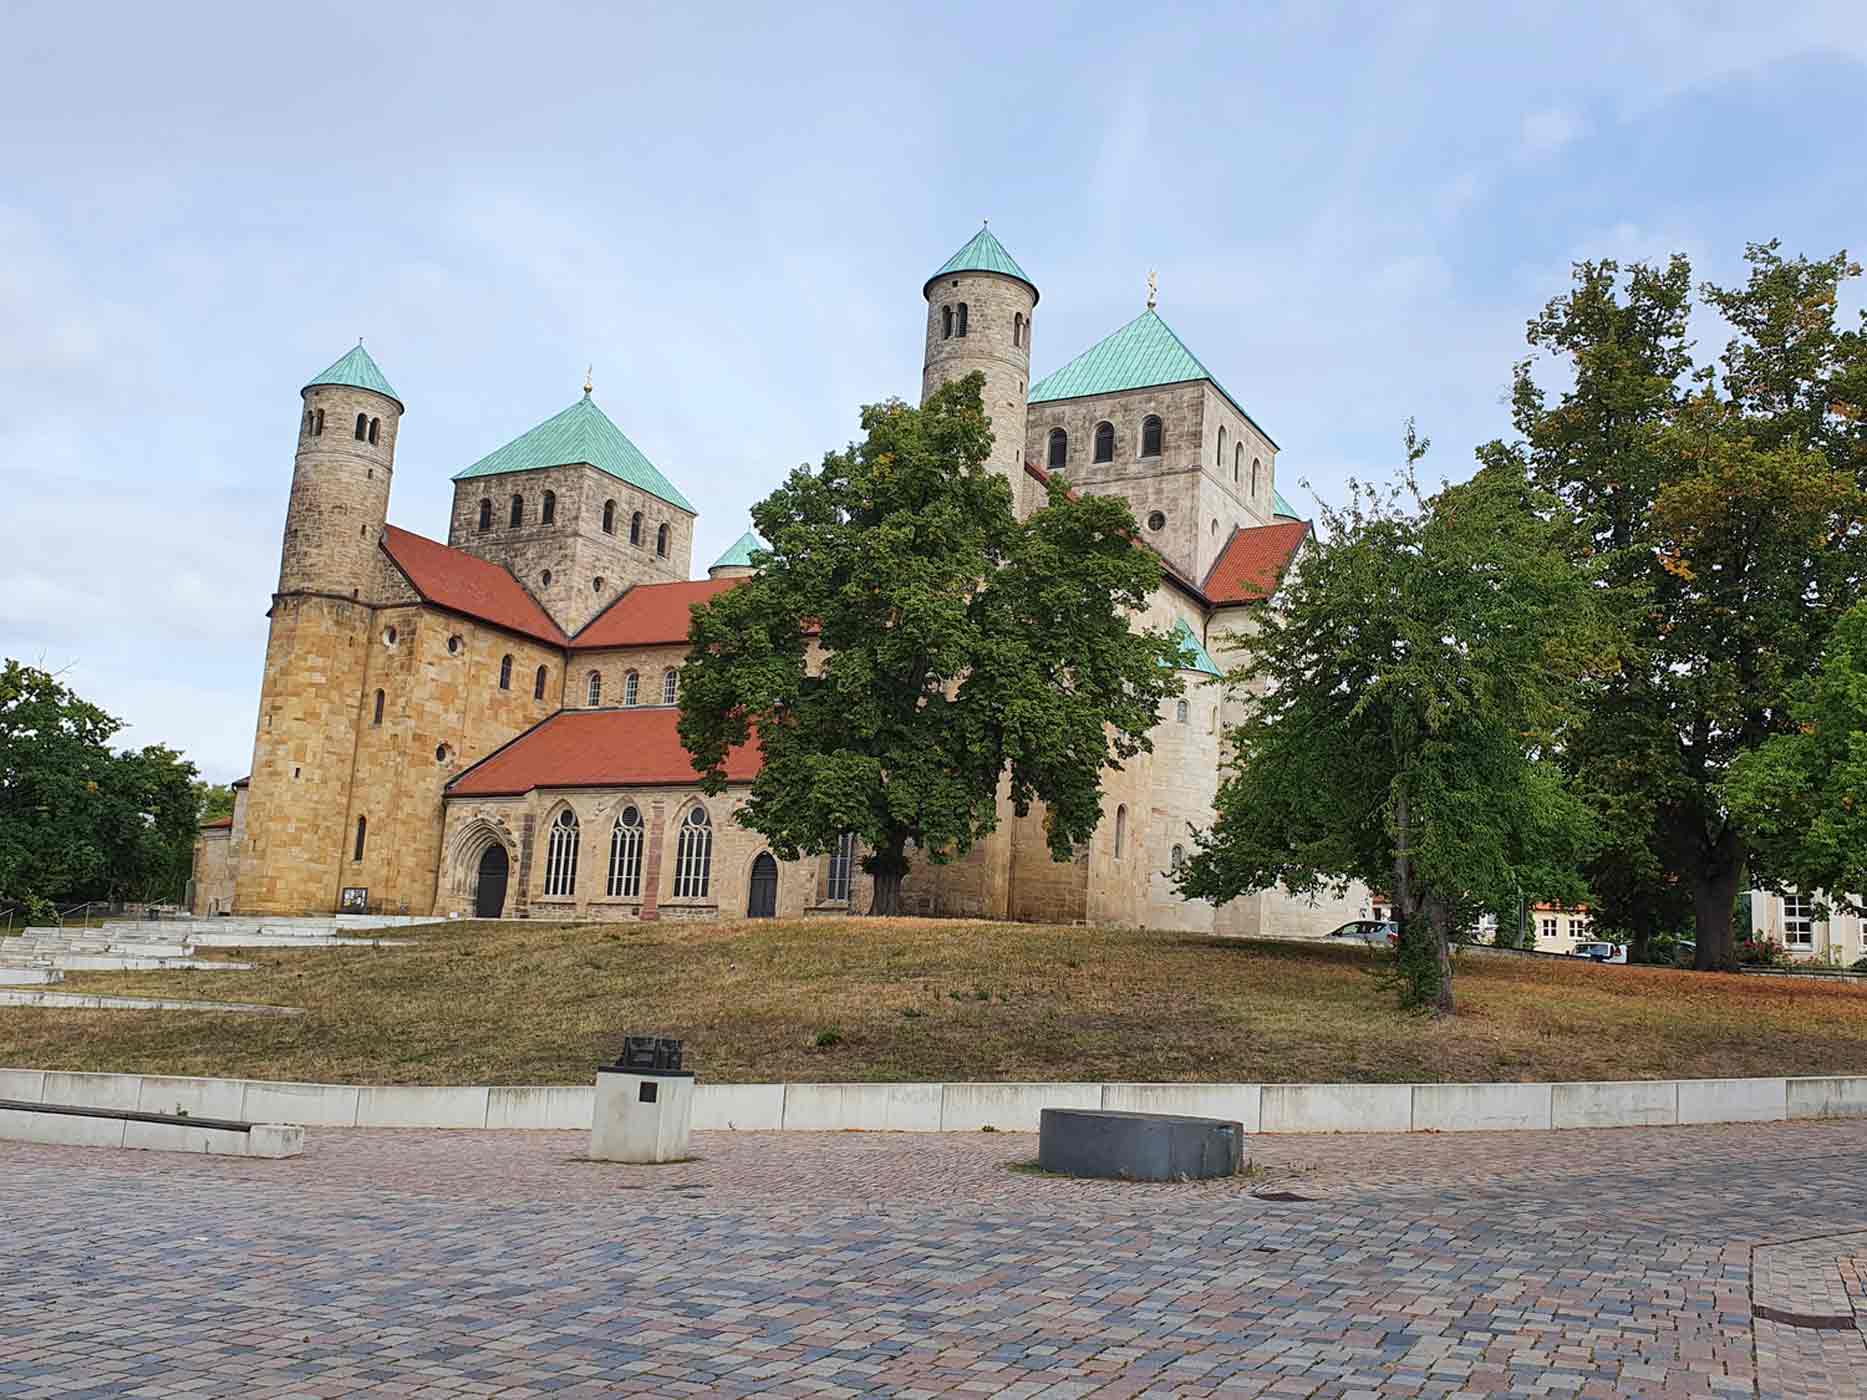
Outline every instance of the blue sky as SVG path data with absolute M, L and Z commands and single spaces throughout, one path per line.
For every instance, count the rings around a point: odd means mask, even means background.
M 600 404 L 699 507 L 698 570 L 746 528 L 746 510 L 792 466 L 852 437 L 859 403 L 918 393 L 923 279 L 986 218 L 1042 289 L 1032 372 L 1043 374 L 1138 313 L 1157 267 L 1163 315 L 1281 444 L 1277 484 L 1299 506 L 1392 468 L 1409 413 L 1435 441 L 1429 468 L 1462 476 L 1475 445 L 1508 429 L 1502 398 L 1528 315 L 1564 288 L 1573 259 L 1688 253 L 1703 276 L 1736 279 L 1745 240 L 1775 237 L 1812 257 L 1859 244 L 1867 174 L 1858 154 L 1867 29 L 1859 4 L 1642 3 L 1618 5 L 712 7 L 323 5 L 314 8 L 0 3 L 0 475 L 9 527 L 0 557 L 0 653 L 47 665 L 130 724 L 124 743 L 172 742 L 222 781 L 246 768 L 302 383 L 362 337 L 407 402 L 391 521 L 444 538 L 451 473 L 573 401 L 592 362 Z M 1705 353 L 1722 335 L 1701 317 Z

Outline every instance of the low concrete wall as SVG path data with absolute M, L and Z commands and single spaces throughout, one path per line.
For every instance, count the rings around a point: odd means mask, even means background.
M 896 1084 L 697 1084 L 692 1127 L 702 1131 L 1036 1131 L 1043 1108 L 1086 1108 L 1205 1116 L 1241 1122 L 1248 1133 L 1369 1133 L 1537 1130 L 1867 1117 L 1867 1075 L 1794 1078 L 1543 1083 L 1403 1084 L 900 1083 Z M 314 1126 L 388 1128 L 588 1130 L 595 1091 L 589 1086 L 370 1086 L 0 1069 L 0 1098 Z
M 87 1146 L 168 1151 L 275 1159 L 301 1155 L 305 1130 L 300 1125 L 256 1124 L 245 1130 L 198 1123 L 160 1123 L 0 1107 L 0 1140 L 63 1146 Z

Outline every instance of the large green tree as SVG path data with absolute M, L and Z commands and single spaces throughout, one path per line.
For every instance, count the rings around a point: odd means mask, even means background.
M 1402 927 L 1399 959 L 1405 1003 L 1454 1010 L 1451 944 L 1484 910 L 1516 909 L 1519 898 L 1574 898 L 1582 888 L 1577 867 L 1593 840 L 1592 816 L 1546 753 L 1561 733 L 1577 676 L 1597 660 L 1594 600 L 1587 574 L 1559 548 L 1552 503 L 1530 490 L 1516 455 L 1495 450 L 1473 479 L 1425 499 L 1413 480 L 1413 464 L 1424 449 L 1409 433 L 1408 469 L 1402 490 L 1382 494 L 1358 488 L 1348 509 L 1323 511 L 1324 534 L 1297 562 L 1280 598 L 1241 639 L 1246 658 L 1227 680 L 1257 696 L 1240 725 L 1218 796 L 1216 820 L 1180 879 L 1186 895 L 1222 901 L 1281 882 L 1300 894 L 1360 881 L 1389 892 Z
M 1130 622 L 1160 578 L 1159 560 L 1135 541 L 1135 524 L 1125 501 L 1071 494 L 1053 478 L 1046 506 L 1020 522 L 1006 481 L 985 466 L 992 439 L 977 373 L 942 387 L 918 410 L 895 400 L 863 409 L 864 440 L 794 473 L 751 513 L 768 547 L 754 576 L 694 612 L 680 696 L 680 733 L 710 792 L 723 790 L 728 752 L 737 744 L 758 743 L 764 762 L 739 817 L 786 859 L 829 849 L 844 832 L 860 838 L 874 882 L 873 914 L 896 913 L 911 850 L 938 864 L 961 856 L 996 826 L 1001 781 L 1019 814 L 1042 802 L 1051 852 L 1061 861 L 1097 827 L 1103 772 L 1147 748 L 1162 700 L 1179 691 L 1174 640 Z
M 1867 384 L 1867 346 L 1836 322 L 1838 286 L 1860 270 L 1846 258 L 1785 260 L 1773 244 L 1750 247 L 1747 284 L 1701 291 L 1736 330 L 1718 368 L 1695 365 L 1687 330 L 1694 303 L 1687 260 L 1622 269 L 1612 261 L 1578 264 L 1573 288 L 1530 322 L 1529 343 L 1560 360 L 1571 381 L 1552 402 L 1524 362 L 1517 370 L 1512 408 L 1535 483 L 1561 498 L 1576 526 L 1565 547 L 1600 564 L 1610 610 L 1622 625 L 1621 664 L 1585 689 L 1587 719 L 1564 739 L 1564 762 L 1588 785 L 1608 835 L 1591 875 L 1611 923 L 1627 922 L 1638 940 L 1689 905 L 1701 968 L 1729 966 L 1736 959 L 1732 908 L 1751 868 L 1752 847 L 1720 792 L 1733 760 L 1786 728 L 1790 688 L 1813 668 L 1836 617 L 1859 595 L 1862 581 L 1863 440 L 1860 407 Z

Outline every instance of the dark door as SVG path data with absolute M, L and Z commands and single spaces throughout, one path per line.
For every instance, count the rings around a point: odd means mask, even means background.
M 486 850 L 480 859 L 475 907 L 475 916 L 483 918 L 498 918 L 502 915 L 508 879 L 509 861 L 504 846 L 496 843 Z
M 769 853 L 761 853 L 754 861 L 751 872 L 748 908 L 748 916 L 755 918 L 769 918 L 775 916 L 777 899 L 778 871 L 774 858 Z

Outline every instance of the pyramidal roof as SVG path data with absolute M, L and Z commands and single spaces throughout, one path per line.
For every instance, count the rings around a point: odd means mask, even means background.
M 453 481 L 585 462 L 692 514 L 695 508 L 596 405 L 587 391 L 576 403 L 454 475 Z
M 1264 431 L 1151 306 L 1138 317 L 1031 386 L 1028 402 L 1037 403 L 1201 380 L 1209 381 L 1260 433 Z
M 964 271 L 980 271 L 997 273 L 1017 279 L 1031 288 L 1035 304 L 1038 293 L 1035 285 L 987 226 L 982 226 L 981 230 L 928 278 L 923 291 L 942 275 Z
M 1223 675 L 1207 650 L 1183 618 L 1176 622 L 1174 635 L 1179 644 L 1182 656 L 1181 669 L 1194 670 L 1216 677 Z
M 399 396 L 360 342 L 324 371 L 309 381 L 304 388 L 320 385 L 331 385 L 362 388 L 378 393 L 403 406 Z
M 766 550 L 767 546 L 754 531 L 747 530 L 710 568 L 729 567 L 752 567 L 751 553 L 755 550 Z

